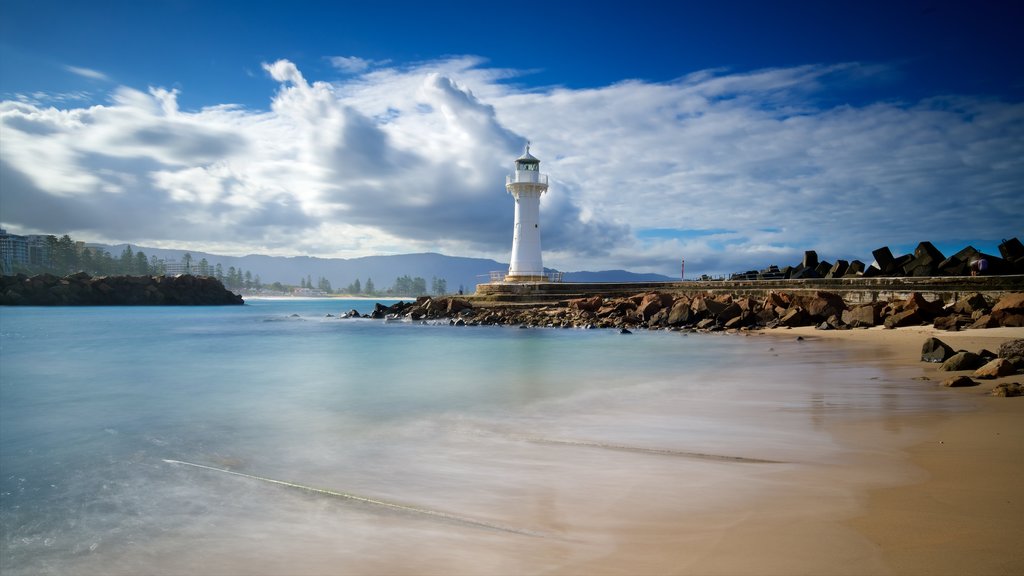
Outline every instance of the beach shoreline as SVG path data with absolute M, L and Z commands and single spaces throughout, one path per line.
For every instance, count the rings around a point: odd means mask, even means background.
M 911 370 L 922 385 L 922 394 L 948 394 L 963 400 L 967 410 L 909 415 L 885 422 L 884 426 L 901 425 L 914 429 L 917 440 L 902 448 L 915 476 L 900 484 L 869 488 L 861 513 L 843 522 L 874 545 L 885 574 L 1024 574 L 1024 550 L 1018 545 L 1024 524 L 1024 500 L 1019 495 L 1019 481 L 1024 475 L 1024 398 L 993 397 L 990 393 L 999 383 L 1024 381 L 1022 374 L 989 380 L 976 380 L 980 385 L 966 388 L 943 388 L 940 382 L 949 376 L 971 372 L 939 372 L 938 365 L 920 361 L 920 348 L 926 338 L 936 337 L 956 349 L 996 351 L 1003 341 L 1024 337 L 1024 328 L 1003 328 L 949 332 L 925 326 L 888 330 L 879 328 L 858 330 L 830 331 L 800 328 L 765 331 L 770 338 L 799 337 L 836 343 L 849 342 L 863 343 L 884 351 L 875 361 L 890 369 Z M 880 423 L 862 422 L 835 430 L 839 437 L 860 435 Z

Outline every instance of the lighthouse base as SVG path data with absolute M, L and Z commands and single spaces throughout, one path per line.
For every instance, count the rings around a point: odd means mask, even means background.
M 510 275 L 505 276 L 503 281 L 506 282 L 518 283 L 537 282 L 549 282 L 550 280 L 547 275 Z

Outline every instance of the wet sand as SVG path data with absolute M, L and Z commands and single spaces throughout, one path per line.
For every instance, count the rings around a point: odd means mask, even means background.
M 951 389 L 941 387 L 921 392 L 954 395 L 963 399 L 970 410 L 963 412 L 909 416 L 898 424 L 916 429 L 919 440 L 903 449 L 912 467 L 907 483 L 869 489 L 862 512 L 844 523 L 868 540 L 877 553 L 877 569 L 867 564 L 851 572 L 890 574 L 1024 574 L 1024 548 L 1020 545 L 1024 524 L 1024 501 L 1019 486 L 1024 474 L 1024 397 L 1013 398 L 993 397 L 988 394 L 999 382 L 1024 382 L 1024 374 L 994 380 L 981 380 L 978 387 Z M 1000 344 L 1008 339 L 1024 338 L 1024 329 L 1010 328 L 948 332 L 925 328 L 908 328 L 893 330 L 820 331 L 809 329 L 774 331 L 774 335 L 869 343 L 880 350 L 877 361 L 893 368 L 914 368 L 923 385 L 938 384 L 952 373 L 937 371 L 938 365 L 919 362 L 920 346 L 927 337 L 935 336 L 956 349 L 997 351 Z M 878 423 L 864 422 L 837 431 L 841 435 L 869 434 Z

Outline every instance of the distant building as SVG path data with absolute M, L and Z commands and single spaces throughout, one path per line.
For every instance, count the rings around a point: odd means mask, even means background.
M 51 256 L 49 250 L 49 237 L 45 235 L 19 235 L 9 234 L 5 229 L 0 229 L 0 262 L 5 273 L 10 273 L 16 265 L 26 266 L 30 265 L 41 266 L 49 266 L 51 262 Z

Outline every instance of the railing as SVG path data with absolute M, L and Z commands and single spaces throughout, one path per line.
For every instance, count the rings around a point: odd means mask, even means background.
M 509 175 L 506 178 L 506 185 L 514 183 L 519 183 L 538 184 L 546 186 L 548 185 L 548 178 L 547 174 L 543 174 L 531 172 L 521 172 L 530 175 L 524 178 L 520 178 L 520 173 Z
M 534 275 L 530 274 L 525 275 L 539 278 L 541 277 L 545 278 L 547 282 L 555 283 L 559 283 L 563 282 L 563 277 L 564 273 L 560 271 L 552 271 Z M 489 277 L 490 283 L 494 284 L 499 283 L 504 283 L 508 275 L 507 271 L 489 271 Z

